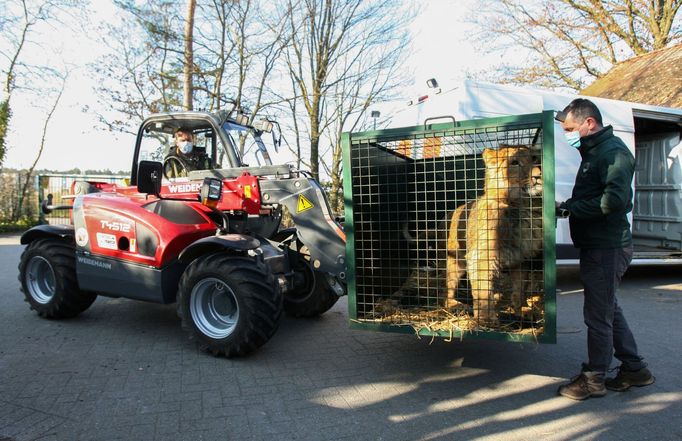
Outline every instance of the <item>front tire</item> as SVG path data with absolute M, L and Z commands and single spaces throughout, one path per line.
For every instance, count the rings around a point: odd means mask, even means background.
M 21 283 L 21 290 L 30 306 L 34 310 L 41 316 L 47 318 L 67 318 L 76 316 L 87 309 L 95 301 L 97 294 L 79 289 L 76 275 L 75 246 L 62 240 L 47 238 L 33 241 L 26 248 L 22 254 L 19 266 L 19 279 Z
M 282 294 L 274 278 L 264 263 L 251 258 L 220 253 L 200 257 L 192 262 L 183 275 L 180 282 L 178 304 L 178 314 L 181 319 L 183 328 L 187 330 L 201 349 L 217 356 L 222 355 L 229 357 L 245 355 L 265 344 L 274 334 L 280 323 L 282 308 Z

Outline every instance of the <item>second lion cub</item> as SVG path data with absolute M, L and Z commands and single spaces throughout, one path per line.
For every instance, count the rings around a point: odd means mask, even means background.
M 485 165 L 485 177 L 484 192 L 480 197 L 457 208 L 451 218 L 448 236 L 447 277 L 448 296 L 446 306 L 458 305 L 455 295 L 459 283 L 466 271 L 470 283 L 473 300 L 474 316 L 480 324 L 494 326 L 498 322 L 495 304 L 500 297 L 500 286 L 502 271 L 509 271 L 512 285 L 512 303 L 520 303 L 523 282 L 522 263 L 542 251 L 542 206 L 541 185 L 537 185 L 533 174 L 539 167 L 529 146 L 516 146 L 502 145 L 497 149 L 485 149 L 482 154 Z

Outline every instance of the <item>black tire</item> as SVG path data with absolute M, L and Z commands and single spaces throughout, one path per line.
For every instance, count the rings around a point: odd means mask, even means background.
M 307 249 L 298 239 L 294 228 L 279 231 L 273 235 L 272 240 L 278 242 L 284 243 L 290 248 L 291 264 L 292 268 L 303 277 L 303 281 L 300 286 L 284 294 L 284 309 L 287 314 L 296 317 L 316 317 L 326 312 L 335 305 L 339 297 L 331 287 L 324 273 L 313 269 Z
M 221 253 L 217 253 L 200 257 L 191 263 L 181 278 L 179 289 L 177 310 L 183 327 L 197 343 L 200 348 L 217 356 L 222 355 L 229 357 L 245 355 L 265 344 L 275 333 L 279 325 L 282 313 L 282 294 L 273 276 L 265 264 L 252 258 Z
M 76 273 L 75 246 L 63 240 L 48 238 L 32 241 L 22 253 L 19 266 L 19 280 L 21 284 L 21 290 L 30 306 L 34 310 L 41 316 L 47 318 L 68 318 L 76 316 L 87 309 L 95 301 L 97 294 L 79 289 Z

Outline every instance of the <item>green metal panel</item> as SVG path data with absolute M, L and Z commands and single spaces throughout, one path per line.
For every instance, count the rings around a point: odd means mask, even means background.
M 555 184 L 554 112 L 545 110 L 542 114 L 543 140 L 543 211 L 543 228 L 545 245 L 543 251 L 544 275 L 545 330 L 541 341 L 547 343 L 556 343 L 556 242 L 556 233 Z
M 349 314 L 352 328 L 379 331 L 416 333 L 420 335 L 450 338 L 481 338 L 518 341 L 556 342 L 554 170 L 553 112 L 539 114 L 521 115 L 357 133 L 345 133 L 342 138 L 344 168 L 345 228 L 347 239 Z M 481 195 L 484 176 L 480 154 L 484 148 L 495 149 L 501 144 L 541 146 L 543 246 L 540 271 L 537 262 L 527 265 L 521 284 L 531 293 L 538 290 L 533 281 L 536 273 L 541 271 L 542 317 L 532 316 L 527 321 L 519 311 L 519 326 L 512 327 L 460 329 L 455 326 L 449 328 L 424 326 L 417 320 L 404 324 L 383 321 L 388 315 L 382 311 L 384 301 L 390 300 L 389 311 L 397 303 L 393 296 L 400 292 L 396 309 L 430 313 L 439 312 L 447 295 L 444 253 L 452 253 L 443 245 L 448 233 L 449 217 L 455 208 Z M 537 310 L 537 301 L 525 309 Z M 536 297 L 524 295 L 524 300 L 529 302 Z
M 344 200 L 345 214 L 344 231 L 346 235 L 346 260 L 347 264 L 346 279 L 349 288 L 348 293 L 348 297 L 349 313 L 350 317 L 357 318 L 356 298 L 355 259 L 355 241 L 353 217 L 352 196 L 353 192 L 352 185 L 351 160 L 350 133 L 343 133 L 342 138 L 343 170 Z

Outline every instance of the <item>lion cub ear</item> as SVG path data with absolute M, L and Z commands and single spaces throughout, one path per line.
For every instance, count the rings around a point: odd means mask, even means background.
M 497 150 L 496 150 L 489 148 L 485 148 L 482 153 L 482 158 L 483 156 L 484 163 L 488 164 L 494 162 L 494 161 L 497 157 Z

